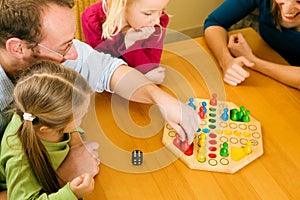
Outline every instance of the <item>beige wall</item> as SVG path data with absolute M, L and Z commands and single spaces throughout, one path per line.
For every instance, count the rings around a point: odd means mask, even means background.
M 168 14 L 173 15 L 170 20 L 169 28 L 177 31 L 182 32 L 192 37 L 199 36 L 199 34 L 202 34 L 202 29 L 204 21 L 208 14 L 214 10 L 217 6 L 221 4 L 224 0 L 170 0 L 166 10 Z
M 213 10 L 221 3 L 225 0 L 169 0 L 169 3 L 166 9 L 167 13 L 173 15 L 170 20 L 168 28 L 177 31 L 181 32 L 191 37 L 196 37 L 202 35 L 202 31 L 203 23 L 208 14 Z M 82 12 L 84 8 L 100 0 L 75 0 L 76 3 L 74 9 L 77 19 L 76 21 L 77 25 L 76 39 L 77 38 L 84 41 L 84 39 L 81 28 L 80 17 Z

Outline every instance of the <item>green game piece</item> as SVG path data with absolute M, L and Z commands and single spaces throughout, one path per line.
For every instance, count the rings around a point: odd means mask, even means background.
M 226 142 L 224 142 L 222 146 L 223 146 L 220 151 L 220 155 L 223 157 L 227 157 L 229 153 L 228 150 L 228 143 Z
M 234 109 L 231 109 L 230 112 L 230 119 L 233 121 L 238 121 L 238 116 L 237 115 L 238 111 L 235 107 Z
M 249 117 L 250 112 L 251 111 L 247 110 L 245 111 L 245 115 L 243 116 L 241 121 L 244 122 L 249 122 L 250 120 L 250 115 Z
M 241 105 L 240 110 L 237 114 L 238 121 L 241 121 L 243 116 L 244 116 L 244 109 L 245 109 L 243 105 L 242 107 Z

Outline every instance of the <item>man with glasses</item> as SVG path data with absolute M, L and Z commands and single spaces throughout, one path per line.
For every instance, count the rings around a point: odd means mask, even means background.
M 114 92 L 119 95 L 130 100 L 146 103 L 157 104 L 161 109 L 165 118 L 181 136 L 183 140 L 186 139 L 191 143 L 200 122 L 198 114 L 186 105 L 172 97 L 147 80 L 142 74 L 130 67 L 121 59 L 113 58 L 109 55 L 95 51 L 88 45 L 73 38 L 76 30 L 75 17 L 72 8 L 74 4 L 74 0 L 0 0 L 0 95 L 0 107 L 1 111 L 0 118 L 1 136 L 9 118 L 5 112 L 13 102 L 12 95 L 15 80 L 19 75 L 21 71 L 27 69 L 30 64 L 39 60 L 46 59 L 59 62 L 81 73 L 87 80 L 93 89 L 97 92 L 107 91 Z M 64 175 L 63 170 L 67 171 L 72 170 L 74 177 L 83 172 L 92 172 L 96 175 L 95 170 L 98 167 L 96 159 L 83 153 L 83 157 L 72 158 L 72 149 L 69 157 L 58 170 L 59 175 Z M 94 165 L 89 164 L 88 159 L 95 159 Z M 72 177 L 63 177 L 67 180 L 74 178 Z

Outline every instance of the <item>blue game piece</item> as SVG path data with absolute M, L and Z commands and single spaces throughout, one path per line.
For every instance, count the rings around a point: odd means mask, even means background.
M 205 115 L 207 112 L 207 108 L 206 107 L 207 103 L 204 101 L 203 100 L 202 105 L 204 107 L 203 111 Z
M 224 108 L 224 112 L 221 116 L 222 120 L 227 121 L 228 119 L 228 108 Z
M 140 150 L 136 150 L 132 151 L 132 164 L 135 165 L 141 165 L 143 161 L 143 152 Z
M 189 102 L 188 105 L 194 109 L 195 111 L 196 109 L 196 107 L 193 102 L 194 102 L 194 98 L 189 98 Z

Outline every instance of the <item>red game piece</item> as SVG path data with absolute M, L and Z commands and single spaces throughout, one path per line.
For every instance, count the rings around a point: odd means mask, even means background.
M 216 100 L 217 94 L 215 93 L 212 94 L 212 99 L 210 101 L 210 105 L 212 106 L 216 106 L 217 104 L 217 98 Z
M 199 110 L 198 114 L 201 119 L 204 119 L 205 117 L 204 108 L 202 105 Z
M 183 141 L 181 141 L 179 136 L 177 133 L 174 140 L 173 139 L 173 144 L 181 151 L 186 155 L 189 156 L 193 154 L 193 143 L 190 145 L 189 145 L 187 140 Z

